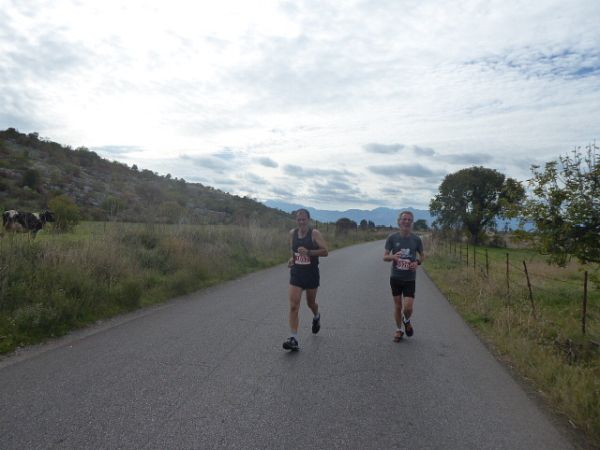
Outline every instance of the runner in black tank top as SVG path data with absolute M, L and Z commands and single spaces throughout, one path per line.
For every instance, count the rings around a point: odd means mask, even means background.
M 320 329 L 320 316 L 319 309 L 316 299 L 317 291 L 320 283 L 319 264 L 319 257 L 324 257 L 328 255 L 327 245 L 319 231 L 308 227 L 310 215 L 306 209 L 299 209 L 296 214 L 296 220 L 299 227 L 290 231 L 290 245 L 292 256 L 288 263 L 290 270 L 289 297 L 290 304 L 289 323 L 291 335 L 283 344 L 283 348 L 287 350 L 299 350 L 298 330 L 299 324 L 299 310 L 303 291 L 306 291 L 307 304 L 313 313 L 312 331 L 315 335 Z
M 315 256 L 301 255 L 298 251 L 299 247 L 303 247 L 309 250 L 318 250 L 319 246 L 313 240 L 312 234 L 313 229 L 309 228 L 304 237 L 299 238 L 299 228 L 293 230 L 292 243 L 293 264 L 290 271 L 290 284 L 306 289 L 313 289 L 319 287 L 319 272 L 318 268 L 319 260 L 319 256 Z

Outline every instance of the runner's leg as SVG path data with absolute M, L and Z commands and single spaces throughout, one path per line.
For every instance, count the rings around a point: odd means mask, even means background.
M 399 296 L 393 296 L 394 302 L 394 318 L 397 325 L 398 329 L 400 329 L 402 325 L 402 310 L 403 302 L 402 295 L 397 295 Z
M 289 322 L 290 329 L 292 334 L 297 335 L 299 324 L 299 311 L 302 293 L 303 289 L 297 286 L 289 285 L 289 299 L 290 303 Z
M 307 289 L 306 292 L 307 305 L 313 313 L 314 317 L 315 316 L 317 315 L 319 311 L 319 307 L 317 302 L 316 299 L 318 288 L 314 288 L 316 289 Z
M 414 297 L 406 297 L 405 295 L 404 300 L 404 307 L 403 311 L 404 321 L 408 321 L 412 315 L 413 311 L 414 299 Z

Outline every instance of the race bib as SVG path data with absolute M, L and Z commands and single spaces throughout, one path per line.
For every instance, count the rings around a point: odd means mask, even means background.
M 396 268 L 400 270 L 410 270 L 410 266 L 411 260 L 407 259 L 398 259 L 396 263 Z
M 302 255 L 296 252 L 294 252 L 294 264 L 299 265 L 310 265 L 311 261 L 310 256 L 306 255 Z

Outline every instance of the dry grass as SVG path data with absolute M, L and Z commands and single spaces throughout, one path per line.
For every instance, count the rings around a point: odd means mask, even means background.
M 0 353 L 8 352 L 19 346 L 35 343 L 52 336 L 57 336 L 95 321 L 143 306 L 160 302 L 257 270 L 285 262 L 289 258 L 288 229 L 264 228 L 255 223 L 246 227 L 229 225 L 176 225 L 101 223 L 81 223 L 75 233 L 62 235 L 42 233 L 34 241 L 26 235 L 8 235 L 0 240 Z M 382 237 L 376 232 L 353 232 L 337 236 L 333 230 L 324 233 L 331 249 Z
M 463 258 L 457 258 L 457 251 L 443 243 L 429 243 L 430 253 L 426 268 L 428 273 L 461 314 L 498 353 L 500 357 L 513 367 L 542 393 L 553 409 L 567 416 L 572 423 L 582 430 L 594 444 L 600 446 L 600 347 L 600 295 L 597 282 L 589 282 L 585 335 L 582 331 L 584 269 L 590 270 L 592 280 L 596 275 L 591 267 L 583 267 L 574 263 L 565 268 L 548 265 L 543 257 L 526 250 L 487 249 L 489 274 L 485 265 L 485 249 L 478 247 L 477 265 L 473 267 L 473 256 L 470 257 L 470 265 L 466 267 L 465 248 L 462 249 Z M 532 304 L 522 261 L 526 262 L 533 294 Z M 506 257 L 509 253 L 509 288 L 506 276 Z

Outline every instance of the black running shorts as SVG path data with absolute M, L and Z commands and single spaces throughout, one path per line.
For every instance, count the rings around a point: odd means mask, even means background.
M 308 269 L 292 267 L 290 270 L 290 285 L 296 286 L 305 289 L 315 289 L 319 287 L 320 283 L 320 276 L 318 267 L 315 269 Z
M 410 297 L 415 298 L 415 291 L 416 281 L 414 280 L 407 281 L 398 279 L 391 276 L 390 280 L 390 284 L 393 296 L 398 296 L 402 295 L 405 297 Z

